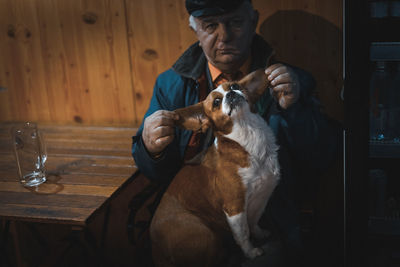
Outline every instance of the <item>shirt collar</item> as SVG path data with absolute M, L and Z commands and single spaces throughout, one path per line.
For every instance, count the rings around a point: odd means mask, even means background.
M 213 65 L 208 61 L 208 66 L 210 71 L 211 77 L 213 82 L 215 82 L 218 77 L 222 74 L 222 73 L 223 72 Z M 239 69 L 243 74 L 243 75 L 247 75 L 248 74 L 250 70 L 251 56 L 249 56 L 244 63 Z

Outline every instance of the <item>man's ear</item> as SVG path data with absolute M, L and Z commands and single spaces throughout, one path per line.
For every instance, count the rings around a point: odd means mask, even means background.
M 247 95 L 248 99 L 251 103 L 255 103 L 258 99 L 265 91 L 268 87 L 269 85 L 269 81 L 266 74 L 264 69 L 259 69 L 249 74 L 243 78 L 238 82 L 241 87 L 244 88 Z
M 173 112 L 177 113 L 179 116 L 179 120 L 175 121 L 175 125 L 184 129 L 193 131 L 197 131 L 206 132 L 206 131 L 211 125 L 209 118 L 205 115 L 203 106 L 203 102 L 201 102 L 194 105 L 183 108 L 178 109 Z

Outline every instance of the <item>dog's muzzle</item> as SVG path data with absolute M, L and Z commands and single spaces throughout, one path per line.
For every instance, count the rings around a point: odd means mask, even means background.
M 235 91 L 232 90 L 228 92 L 225 97 L 226 104 L 230 107 L 230 110 L 228 115 L 230 116 L 233 110 L 237 108 L 237 107 L 241 105 L 241 103 L 245 101 L 245 97 L 240 94 L 235 92 Z

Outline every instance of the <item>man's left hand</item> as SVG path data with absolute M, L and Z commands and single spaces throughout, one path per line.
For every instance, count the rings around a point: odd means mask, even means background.
M 268 67 L 265 72 L 270 82 L 270 93 L 275 97 L 279 104 L 283 109 L 286 109 L 298 101 L 300 93 L 299 82 L 297 75 L 293 70 L 293 69 L 288 66 L 278 63 L 279 64 L 274 64 Z

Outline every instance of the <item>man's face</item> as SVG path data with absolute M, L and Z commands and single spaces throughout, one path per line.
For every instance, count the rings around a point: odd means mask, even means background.
M 250 48 L 258 18 L 256 12 L 253 18 L 249 15 L 249 11 L 242 6 L 233 12 L 217 16 L 210 16 L 195 18 L 197 25 L 197 29 L 196 34 L 202 48 L 209 62 L 211 63 L 222 71 L 227 73 L 237 71 L 247 58 L 250 52 Z

